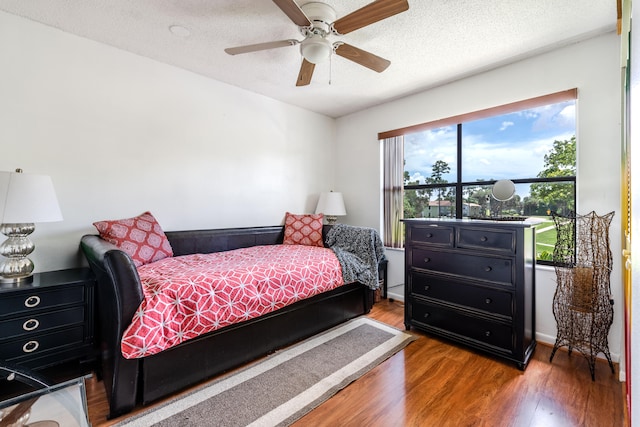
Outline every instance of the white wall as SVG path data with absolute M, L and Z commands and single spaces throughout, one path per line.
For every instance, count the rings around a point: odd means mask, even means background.
M 129 217 L 150 210 L 166 230 L 174 230 L 282 224 L 285 212 L 313 212 L 319 193 L 332 189 L 334 120 L 179 69 L 78 37 L 0 11 L 0 170 L 13 170 L 19 166 L 26 172 L 47 174 L 52 177 L 64 217 L 64 222 L 37 224 L 32 239 L 37 247 L 33 257 L 38 272 L 75 266 L 84 261 L 78 250 L 81 234 L 95 231 L 91 224 L 97 220 Z
M 614 32 L 530 58 L 443 86 L 337 119 L 337 167 L 336 186 L 343 192 L 348 208 L 348 223 L 381 228 L 380 205 L 381 201 L 378 133 L 385 131 L 492 107 L 572 88 L 578 88 L 577 119 L 577 135 L 578 141 L 577 166 L 578 212 L 585 213 L 594 210 L 600 214 L 617 211 L 611 230 L 611 245 L 614 258 L 614 270 L 611 277 L 613 296 L 616 302 L 613 326 L 609 335 L 609 346 L 613 356 L 618 359 L 622 346 L 622 321 L 621 310 L 623 302 L 620 248 L 620 192 L 621 86 L 619 60 L 619 39 Z M 537 273 L 536 317 L 537 337 L 541 341 L 554 343 L 556 332 L 551 306 L 555 285 L 555 275 L 551 269 L 539 267 Z M 390 254 L 389 275 L 391 284 L 404 283 L 403 256 L 395 251 Z M 353 165 L 352 158 L 361 159 L 357 165 Z

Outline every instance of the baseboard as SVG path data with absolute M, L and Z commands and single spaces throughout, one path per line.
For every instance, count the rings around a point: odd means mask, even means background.
M 551 336 L 546 334 L 536 333 L 536 340 L 540 343 L 544 343 L 552 347 L 554 346 L 556 340 L 556 336 Z M 610 351 L 611 357 L 613 362 L 619 364 L 620 360 L 620 354 Z M 601 353 L 596 356 L 596 357 L 606 362 L 606 357 Z
M 536 341 L 538 342 L 545 343 L 551 346 L 555 344 L 556 337 L 545 334 L 544 334 L 537 332 L 536 335 Z
M 387 292 L 387 297 L 388 299 L 392 299 L 398 301 L 404 302 L 404 284 L 399 284 L 391 287 L 388 287 Z

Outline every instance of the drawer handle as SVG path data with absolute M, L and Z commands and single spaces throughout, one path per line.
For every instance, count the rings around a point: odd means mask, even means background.
M 492 299 L 490 298 L 486 298 L 485 301 L 486 304 L 490 304 L 492 303 Z
M 424 288 L 425 291 L 428 291 L 430 289 L 430 285 L 425 285 Z
M 486 337 L 490 337 L 492 335 L 491 331 L 485 331 L 485 335 Z
M 427 263 L 431 261 L 431 259 L 429 257 L 425 257 L 424 260 L 425 263 Z
M 34 340 L 30 341 L 28 341 L 28 342 L 24 344 L 22 348 L 24 353 L 30 353 L 38 349 L 39 347 L 39 342 Z
M 483 242 L 485 242 L 489 239 L 485 236 L 482 236 L 480 240 Z
M 484 269 L 485 272 L 490 272 L 492 271 L 492 267 L 490 266 L 486 266 Z
M 39 305 L 41 301 L 40 297 L 36 295 L 28 297 L 25 301 L 24 304 L 24 305 L 29 308 L 31 308 L 35 307 Z
M 25 331 L 31 331 L 37 329 L 39 326 L 39 321 L 36 319 L 30 319 L 26 321 L 25 321 L 22 326 Z
M 424 316 L 424 318 L 428 318 L 430 315 L 430 313 L 425 313 Z
M 434 236 L 433 235 L 432 233 L 427 233 L 426 236 L 426 238 L 430 238 Z

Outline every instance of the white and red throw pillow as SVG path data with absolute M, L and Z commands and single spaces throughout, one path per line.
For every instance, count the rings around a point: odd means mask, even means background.
M 324 247 L 322 234 L 324 214 L 306 214 L 298 215 L 287 212 L 285 219 L 285 227 L 283 244 L 292 244 Z
M 137 267 L 169 257 L 173 257 L 173 252 L 170 244 L 164 232 L 159 224 L 150 212 L 146 212 L 136 217 L 117 220 L 110 220 L 100 221 L 93 223 L 98 231 L 101 238 L 117 246 L 131 257 L 136 267 Z

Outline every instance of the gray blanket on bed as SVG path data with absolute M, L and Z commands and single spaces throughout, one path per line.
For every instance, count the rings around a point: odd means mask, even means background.
M 326 245 L 333 250 L 341 265 L 344 283 L 360 282 L 375 290 L 379 287 L 378 270 L 378 264 L 384 257 L 384 247 L 377 231 L 371 228 L 351 226 L 343 224 L 338 224 L 333 226 L 326 236 Z

